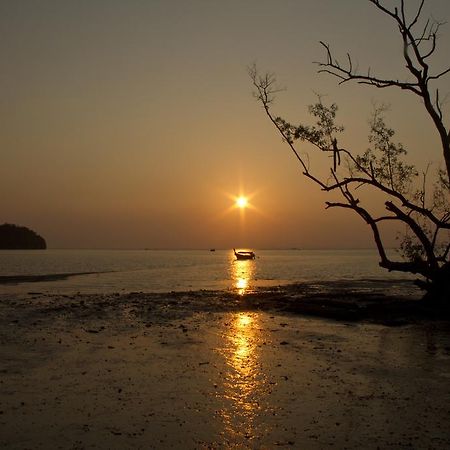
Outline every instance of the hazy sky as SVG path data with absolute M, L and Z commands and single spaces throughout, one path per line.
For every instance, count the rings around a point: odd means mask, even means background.
M 370 65 L 375 74 L 406 78 L 401 58 L 402 49 L 392 22 L 364 0 L 191 0 L 53 0 L 0 0 L 0 131 L 0 221 L 30 226 L 46 238 L 50 247 L 115 248 L 226 248 L 238 246 L 274 248 L 287 247 L 364 247 L 372 245 L 369 229 L 356 216 L 344 211 L 324 211 L 325 196 L 301 176 L 299 167 L 253 98 L 246 67 L 255 61 L 262 69 L 276 72 L 281 85 L 286 87 L 274 107 L 279 114 L 296 123 L 307 119 L 307 105 L 315 100 L 315 91 L 340 104 L 340 120 L 346 127 L 345 146 L 366 150 L 367 122 L 374 100 L 391 103 L 390 123 L 398 129 L 398 137 L 410 150 L 412 160 L 419 164 L 440 159 L 438 141 L 416 98 L 407 94 L 348 85 L 338 88 L 334 78 L 317 74 L 313 62 L 324 57 L 318 40 L 329 41 L 340 56 L 349 50 L 362 69 Z M 450 63 L 450 25 L 442 28 L 439 52 L 434 61 L 438 69 Z M 426 15 L 450 21 L 449 0 L 428 0 Z M 230 210 L 233 195 L 249 194 L 254 208 L 246 211 L 244 217 L 236 210 Z M 442 93 L 450 93 L 450 76 L 441 85 Z M 408 6 L 417 4 L 416 0 L 407 0 Z M 449 102 L 443 110 L 450 113 Z

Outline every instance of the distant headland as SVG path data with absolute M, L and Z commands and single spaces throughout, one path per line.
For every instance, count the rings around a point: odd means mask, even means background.
M 46 249 L 47 245 L 45 239 L 29 228 L 7 223 L 0 225 L 0 249 Z

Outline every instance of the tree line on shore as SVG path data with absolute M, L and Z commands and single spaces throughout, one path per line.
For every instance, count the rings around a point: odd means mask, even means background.
M 6 223 L 0 226 L 0 249 L 46 249 L 47 245 L 45 239 L 34 231 L 26 227 Z

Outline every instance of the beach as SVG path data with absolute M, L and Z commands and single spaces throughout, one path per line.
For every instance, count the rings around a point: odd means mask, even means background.
M 11 450 L 148 450 L 284 450 L 450 449 L 450 90 L 449 43 L 444 26 L 450 18 L 450 0 L 277 1 L 1 1 L 2 68 L 0 201 L 0 449 Z
M 323 303 L 355 307 L 356 297 L 366 313 L 380 299 L 373 295 L 356 295 L 330 288 L 330 294 L 314 299 L 316 307 L 298 308 L 299 298 L 314 300 L 313 292 L 299 286 L 246 295 L 211 291 L 159 294 L 140 293 L 81 295 L 61 295 L 41 294 L 36 283 L 36 291 L 23 294 L 0 294 L 1 358 L 2 364 L 0 422 L 3 448 L 193 448 L 350 448 L 448 448 L 450 444 L 448 393 L 450 381 L 450 329 L 448 321 L 435 318 L 418 319 L 398 311 L 398 300 L 385 299 L 391 310 L 389 314 L 322 317 Z

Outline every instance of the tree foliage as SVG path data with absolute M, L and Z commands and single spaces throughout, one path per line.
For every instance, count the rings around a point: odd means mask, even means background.
M 430 166 L 421 172 L 405 160 L 407 149 L 395 139 L 395 131 L 385 123 L 386 106 L 375 107 L 369 123 L 368 149 L 359 153 L 346 149 L 339 144 L 340 135 L 344 129 L 337 121 L 337 104 L 326 105 L 319 96 L 317 102 L 308 108 L 314 123 L 295 125 L 272 113 L 273 102 L 278 92 L 275 75 L 268 73 L 261 75 L 253 65 L 249 71 L 255 90 L 255 95 L 269 118 L 300 163 L 303 175 L 318 185 L 323 191 L 339 194 L 341 200 L 325 202 L 327 208 L 337 207 L 354 211 L 370 226 L 379 254 L 381 266 L 389 270 L 408 272 L 420 275 L 419 285 L 427 291 L 427 297 L 436 300 L 450 300 L 450 206 L 449 202 L 450 184 L 450 132 L 445 125 L 438 89 L 433 90 L 432 83 L 450 73 L 450 68 L 434 73 L 429 65 L 429 58 L 436 51 L 438 32 L 443 23 L 428 19 L 417 32 L 422 21 L 421 16 L 425 0 L 422 0 L 412 19 L 408 20 L 404 0 L 400 0 L 399 6 L 391 10 L 378 0 L 368 0 L 375 8 L 392 18 L 398 29 L 403 47 L 405 65 L 411 76 L 411 81 L 400 81 L 396 78 L 388 79 L 376 76 L 369 70 L 365 73 L 360 73 L 353 63 L 349 53 L 345 65 L 334 58 L 329 45 L 321 42 L 326 52 L 326 61 L 319 63 L 319 73 L 328 73 L 338 78 L 339 83 L 354 82 L 379 88 L 398 88 L 419 97 L 440 139 L 443 161 L 443 165 L 434 177 L 429 173 Z M 394 221 L 403 225 L 405 232 L 400 242 L 399 249 L 403 257 L 402 261 L 394 260 L 387 256 L 380 226 L 387 221 Z M 319 153 L 332 158 L 328 175 L 324 177 L 310 165 L 309 160 L 297 147 L 309 142 Z M 371 195 L 375 192 L 383 196 L 385 213 L 380 215 L 371 210 L 360 193 Z

